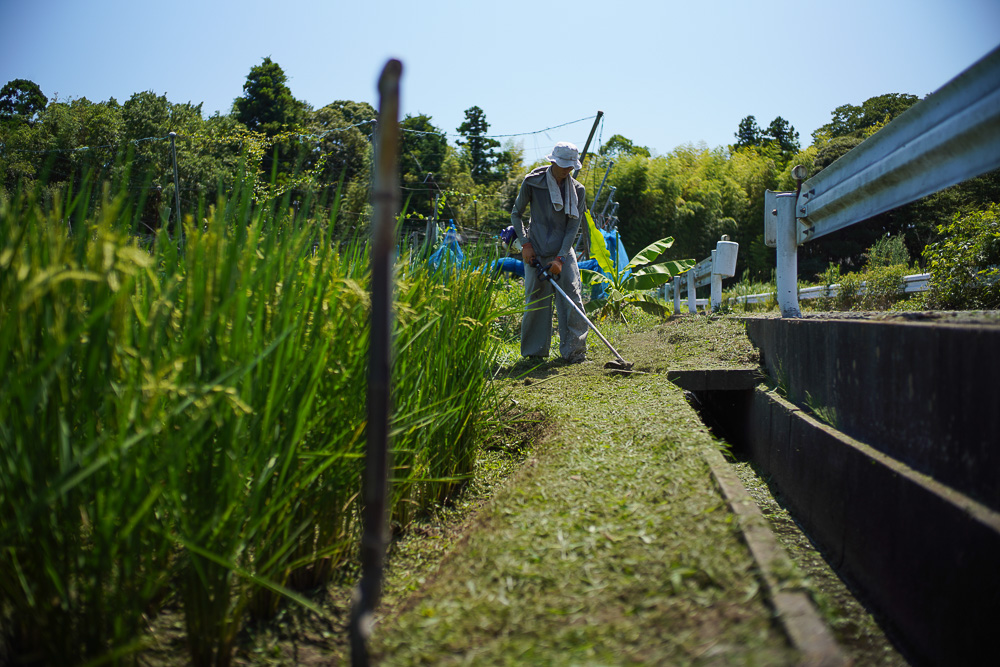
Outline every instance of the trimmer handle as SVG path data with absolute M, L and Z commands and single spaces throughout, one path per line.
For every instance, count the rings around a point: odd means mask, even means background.
M 555 276 L 549 273 L 550 263 L 543 268 L 536 257 L 532 262 L 532 266 L 536 268 L 538 272 L 538 276 L 540 280 L 545 280 L 558 281 L 560 276 Z

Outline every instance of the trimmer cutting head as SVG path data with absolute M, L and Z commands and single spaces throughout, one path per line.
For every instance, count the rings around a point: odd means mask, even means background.
M 628 373 L 632 371 L 634 364 L 632 363 L 621 360 L 614 360 L 607 362 L 603 368 L 611 370 L 614 374 L 615 372 L 622 373 Z

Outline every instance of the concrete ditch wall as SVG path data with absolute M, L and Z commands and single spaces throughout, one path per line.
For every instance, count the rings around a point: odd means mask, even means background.
M 1000 428 L 1000 395 L 996 387 L 1000 354 L 1000 327 L 972 325 L 949 326 L 858 321 L 794 320 L 748 320 L 748 336 L 761 349 L 763 365 L 791 400 L 760 387 L 725 401 L 742 413 L 741 443 L 765 474 L 771 476 L 789 508 L 840 571 L 890 620 L 919 661 L 935 664 L 981 664 L 1000 625 Z M 813 418 L 799 406 L 807 404 L 836 425 L 836 429 Z
M 1000 514 L 819 422 L 773 392 L 755 389 L 746 418 L 745 444 L 752 459 L 779 489 L 785 504 L 823 550 L 828 560 L 888 619 L 914 657 L 932 664 L 977 664 L 991 650 L 1000 615 Z
M 780 384 L 791 402 L 808 406 L 844 433 L 993 508 L 1000 511 L 1000 325 L 919 323 L 890 321 L 810 319 L 746 319 L 748 338 L 761 350 L 762 362 L 771 378 Z

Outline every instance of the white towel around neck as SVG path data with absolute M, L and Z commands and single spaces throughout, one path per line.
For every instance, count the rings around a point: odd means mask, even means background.
M 550 167 L 546 172 L 546 182 L 553 208 L 557 211 L 563 210 L 564 206 L 563 196 Z M 571 218 L 579 218 L 579 203 L 576 191 L 572 184 L 572 178 L 567 176 L 563 183 L 568 184 L 568 194 L 569 204 L 566 208 L 566 215 Z

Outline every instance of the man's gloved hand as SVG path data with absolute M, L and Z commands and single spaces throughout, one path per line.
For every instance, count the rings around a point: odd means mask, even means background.
M 559 258 L 555 258 L 549 267 L 549 273 L 555 277 L 558 277 L 561 273 L 563 266 L 562 260 Z
M 527 266 L 533 266 L 536 254 L 530 241 L 527 241 L 522 244 L 522 259 L 526 267 Z

